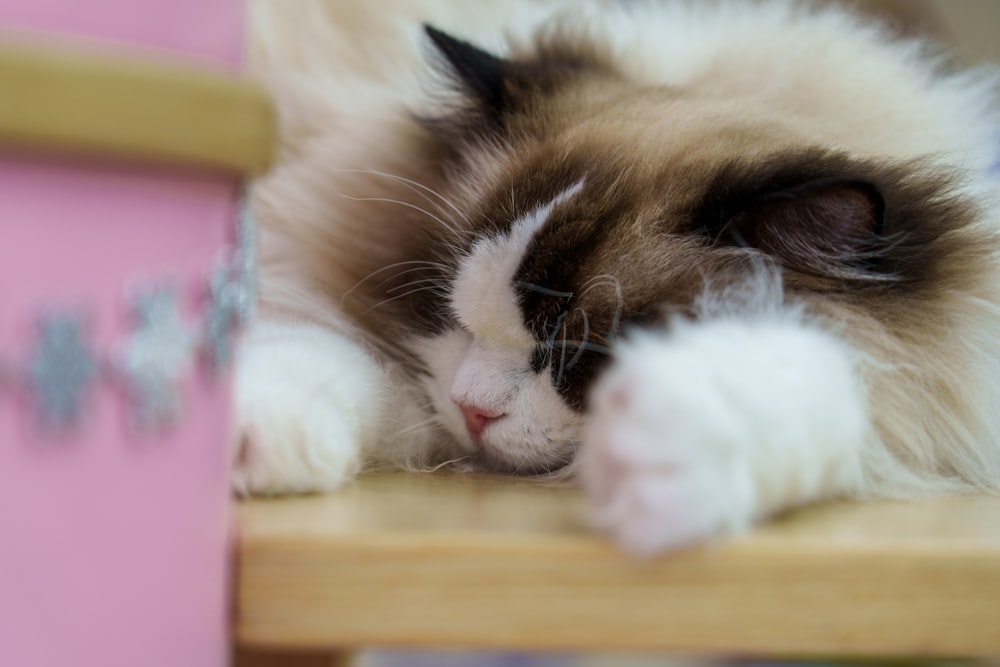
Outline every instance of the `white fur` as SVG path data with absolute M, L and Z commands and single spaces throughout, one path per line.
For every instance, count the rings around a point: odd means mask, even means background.
M 943 81 L 926 62 L 926 44 L 891 40 L 878 22 L 867 22 L 834 6 L 819 12 L 808 4 L 784 1 L 748 2 L 743 0 L 650 2 L 641 1 L 612 5 L 587 3 L 562 19 L 559 30 L 589 35 L 607 47 L 617 64 L 637 80 L 656 85 L 693 85 L 717 91 L 721 102 L 740 101 L 729 112 L 747 117 L 766 113 L 768 100 L 780 95 L 796 104 L 795 112 L 808 120 L 808 130 L 818 144 L 832 145 L 855 154 L 894 158 L 933 156 L 961 166 L 987 170 L 996 160 L 996 145 L 990 139 L 1000 126 L 1000 111 L 995 107 L 996 70 L 988 68 L 959 73 Z M 880 101 L 859 105 L 858 100 Z
M 442 423 L 466 451 L 475 451 L 477 446 L 470 438 L 456 403 L 472 405 L 503 416 L 485 431 L 479 445 L 494 457 L 501 458 L 515 468 L 522 466 L 531 467 L 553 442 L 563 443 L 568 458 L 580 434 L 581 418 L 566 407 L 553 386 L 549 372 L 536 373 L 529 367 L 536 340 L 524 327 L 513 286 L 513 277 L 534 235 L 545 223 L 554 207 L 578 193 L 584 185 L 580 182 L 562 192 L 550 202 L 513 223 L 509 234 L 477 241 L 460 266 L 451 295 L 451 308 L 465 332 L 444 335 L 419 347 L 433 375 L 436 387 L 430 391 Z
M 310 323 L 258 322 L 249 330 L 240 352 L 236 382 L 236 419 L 240 427 L 240 440 L 234 449 L 233 488 L 240 494 L 278 494 L 333 490 L 358 473 L 364 463 L 420 467 L 433 445 L 430 429 L 405 434 L 405 447 L 399 452 L 387 443 L 401 440 L 400 434 L 428 418 L 419 395 L 391 364 L 379 364 L 365 347 L 346 334 Z
M 582 472 L 597 523 L 633 552 L 648 553 L 742 530 L 752 521 L 789 506 L 842 493 L 868 494 L 921 488 L 873 433 L 866 386 L 874 374 L 893 371 L 914 384 L 925 380 L 917 368 L 880 369 L 835 336 L 780 310 L 742 318 L 723 313 L 667 332 L 638 334 L 615 348 L 616 362 L 595 391 L 589 425 L 562 403 L 548 373 L 535 374 L 528 368 L 533 340 L 522 324 L 510 279 L 551 206 L 515 223 L 509 236 L 479 242 L 464 261 L 452 291 L 452 310 L 466 330 L 403 342 L 425 362 L 431 376 L 415 379 L 359 334 L 337 321 L 314 324 L 259 324 L 251 331 L 239 362 L 237 399 L 242 447 L 236 451 L 234 486 L 244 494 L 332 490 L 371 462 L 421 468 L 452 457 L 478 455 L 454 401 L 461 400 L 510 415 L 487 428 L 480 445 L 516 469 L 555 441 L 568 450 L 583 437 Z M 558 29 L 590 35 L 610 52 L 622 70 L 642 83 L 683 86 L 697 84 L 702 98 L 719 97 L 717 113 L 767 121 L 770 98 L 785 99 L 802 122 L 787 129 L 822 145 L 861 157 L 926 158 L 969 174 L 963 188 L 997 211 L 995 175 L 997 111 L 993 108 L 995 77 L 979 72 L 936 79 L 914 43 L 889 44 L 880 30 L 833 8 L 807 17 L 788 2 L 656 3 L 501 2 L 349 2 L 256 0 L 254 68 L 277 96 L 283 149 L 276 170 L 256 188 L 255 205 L 264 224 L 263 283 L 265 317 L 312 321 L 340 305 L 314 293 L 345 294 L 360 278 L 345 267 L 358 255 L 392 262 L 385 250 L 402 241 L 389 204 L 359 199 L 379 194 L 388 174 L 419 180 L 413 125 L 404 109 L 430 107 L 419 23 L 425 20 L 502 54 L 507 33 L 518 47 L 555 6 L 570 5 Z M 975 391 L 968 413 L 985 417 L 969 425 L 968 442 L 996 442 L 996 330 L 982 324 L 951 354 Z M 456 191 L 472 193 L 506 164 L 502 149 L 472 157 Z M 964 304 L 969 321 L 1000 322 L 993 293 L 986 291 Z M 912 457 L 934 458 L 935 434 L 961 431 L 950 427 L 913 436 Z M 1000 457 L 981 452 L 982 483 L 997 483 Z M 908 421 L 911 408 L 891 405 Z M 996 213 L 981 223 L 998 227 Z M 960 417 L 933 416 L 941 424 Z
M 382 374 L 375 361 L 347 339 L 313 325 L 257 324 L 249 334 L 242 348 L 237 383 L 237 419 L 244 429 L 233 473 L 233 485 L 240 493 L 287 493 L 334 489 L 358 472 L 361 461 L 360 442 L 372 438 L 371 430 L 378 420 L 378 378 Z
M 506 235 L 477 241 L 469 255 L 462 260 L 451 295 L 451 307 L 456 317 L 468 330 L 477 332 L 480 336 L 507 346 L 531 349 L 534 345 L 534 337 L 521 326 L 521 312 L 511 288 L 512 279 L 527 250 L 534 235 L 543 227 L 554 207 L 578 193 L 585 183 L 580 181 L 559 194 L 551 201 L 529 214 L 515 221 Z
M 591 417 L 581 458 L 583 480 L 595 507 L 595 521 L 631 551 L 642 555 L 685 545 L 717 535 L 742 531 L 753 521 L 791 504 L 856 491 L 862 475 L 859 454 L 870 429 L 850 349 L 832 336 L 786 315 L 746 319 L 722 319 L 694 324 L 678 324 L 672 334 L 645 332 L 616 347 L 617 363 L 594 391 Z

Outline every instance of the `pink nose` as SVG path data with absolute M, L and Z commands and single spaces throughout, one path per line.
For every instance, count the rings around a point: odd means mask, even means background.
M 504 416 L 504 413 L 497 412 L 478 407 L 479 406 L 469 405 L 456 401 L 456 403 L 461 410 L 464 418 L 467 429 L 474 439 L 478 440 L 487 426 Z

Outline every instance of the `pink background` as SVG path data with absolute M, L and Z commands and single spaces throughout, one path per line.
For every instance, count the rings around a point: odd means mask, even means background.
M 39 435 L 26 402 L 7 389 L 0 389 L 0 666 L 204 667 L 225 665 L 227 650 L 229 377 L 213 379 L 198 366 L 185 385 L 181 426 L 164 437 L 144 438 L 131 433 L 124 394 L 105 382 L 91 394 L 79 432 L 66 439 Z M 210 275 L 232 235 L 236 176 L 92 162 L 72 157 L 61 163 L 2 152 L 0 145 L 0 359 L 25 363 L 33 346 L 35 321 L 45 307 L 75 309 L 87 314 L 93 346 L 106 352 L 129 331 L 125 286 L 167 283 L 178 287 L 187 323 L 193 324 Z M 181 53 L 228 68 L 239 67 L 243 34 L 243 9 L 240 0 L 0 0 L 0 27 L 62 32 Z
M 181 56 L 207 61 L 228 69 L 237 69 L 242 60 L 244 32 L 243 0 L 0 0 L 0 29 L 11 29 L 95 38 L 103 42 L 122 44 L 147 50 L 164 50 Z

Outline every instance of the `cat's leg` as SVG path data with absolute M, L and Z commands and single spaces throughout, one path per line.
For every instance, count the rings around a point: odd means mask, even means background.
M 629 551 L 644 554 L 682 546 L 742 530 L 754 520 L 791 506 L 855 489 L 861 477 L 861 449 L 870 431 L 863 388 L 856 373 L 853 349 L 829 333 L 791 318 L 772 317 L 753 320 L 727 319 L 679 325 L 671 332 L 643 332 L 617 347 L 615 363 L 592 394 L 591 418 L 580 461 L 584 483 L 592 500 L 596 522 Z
M 232 476 L 234 489 L 240 494 L 275 494 L 333 490 L 354 476 L 375 448 L 406 418 L 421 419 L 409 414 L 417 408 L 397 405 L 402 385 L 391 369 L 376 360 L 364 346 L 343 333 L 312 324 L 257 322 L 248 331 L 238 359 L 236 385 L 236 414 L 238 438 L 234 451 Z

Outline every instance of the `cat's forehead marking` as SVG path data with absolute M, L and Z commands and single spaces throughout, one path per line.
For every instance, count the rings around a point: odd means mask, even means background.
M 506 235 L 478 240 L 461 264 L 452 290 L 452 308 L 457 319 L 470 331 L 480 339 L 502 345 L 528 348 L 535 344 L 534 338 L 522 323 L 522 315 L 513 286 L 513 278 L 535 234 L 544 226 L 555 207 L 577 195 L 585 184 L 582 179 L 532 212 L 514 221 Z

